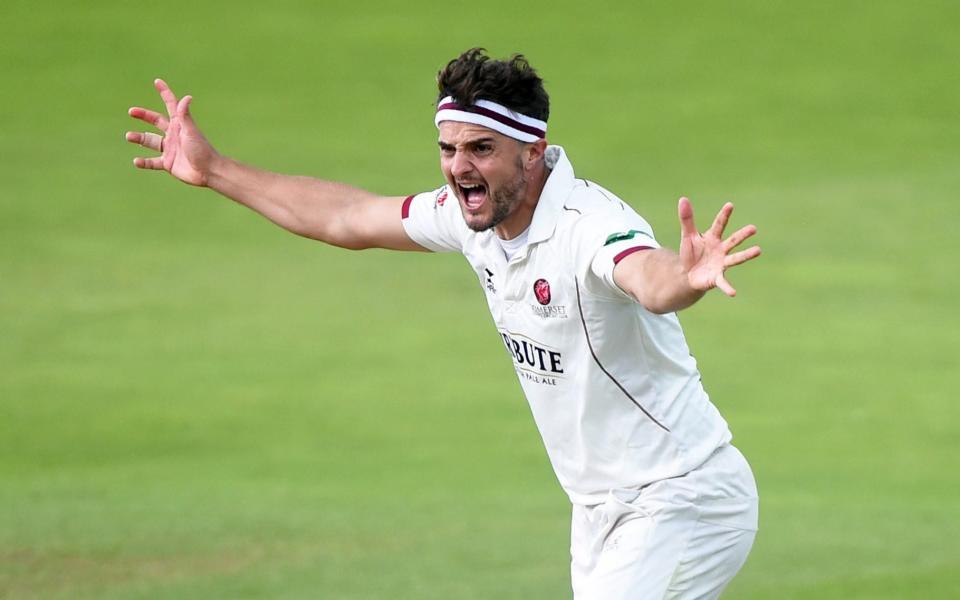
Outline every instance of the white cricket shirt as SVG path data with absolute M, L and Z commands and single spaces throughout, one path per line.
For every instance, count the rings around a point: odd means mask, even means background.
M 433 251 L 461 251 L 478 276 L 503 345 L 512 360 L 557 477 L 573 503 L 587 505 L 602 503 L 610 489 L 640 486 L 686 473 L 702 464 L 717 448 L 732 439 L 727 425 L 706 394 L 675 314 L 659 315 L 646 311 L 613 282 L 613 267 L 630 252 L 659 247 L 648 224 L 631 207 L 597 184 L 575 177 L 572 167 L 561 147 L 552 146 L 547 149 L 547 164 L 551 169 L 528 231 L 528 245 L 507 261 L 493 230 L 475 232 L 466 227 L 456 195 L 446 187 L 409 197 L 403 205 L 402 222 L 412 240 Z

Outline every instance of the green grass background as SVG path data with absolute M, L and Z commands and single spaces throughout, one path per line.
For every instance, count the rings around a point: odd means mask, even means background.
M 220 151 L 266 168 L 342 180 L 393 195 L 434 188 L 440 182 L 432 120 L 435 72 L 462 49 L 481 44 L 498 56 L 524 51 L 545 77 L 553 100 L 550 140 L 565 145 L 580 175 L 601 182 L 637 206 L 668 245 L 676 244 L 675 199 L 691 196 L 703 224 L 725 199 L 737 201 L 736 223 L 756 222 L 764 258 L 730 275 L 741 295 L 732 301 L 715 294 L 681 316 L 709 390 L 755 469 L 762 495 L 761 530 L 750 561 L 729 589 L 728 598 L 960 598 L 960 412 L 957 407 L 960 320 L 957 316 L 960 202 L 960 6 L 955 2 L 511 2 L 171 2 L 158 3 L 4 0 L 0 13 L 0 598 L 112 598 L 548 599 L 568 597 L 568 504 L 555 481 L 476 282 L 460 257 L 341 251 L 291 236 L 220 197 L 130 165 L 138 150 L 123 141 L 129 105 L 161 106 L 150 84 L 157 75 L 194 97 L 193 114 Z

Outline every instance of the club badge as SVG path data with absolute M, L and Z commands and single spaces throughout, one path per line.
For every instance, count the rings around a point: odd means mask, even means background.
M 551 300 L 550 286 L 547 280 L 541 278 L 534 283 L 533 288 L 537 301 L 542 305 L 548 305 Z

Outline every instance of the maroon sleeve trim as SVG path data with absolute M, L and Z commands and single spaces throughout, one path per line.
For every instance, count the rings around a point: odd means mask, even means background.
M 410 209 L 410 205 L 415 195 L 412 195 L 407 197 L 404 201 L 402 205 L 401 214 L 402 219 L 406 219 L 409 217 Z
M 645 250 L 650 250 L 654 248 L 647 246 L 636 246 L 622 251 L 616 255 L 613 259 L 613 263 L 616 265 L 625 258 L 630 255 L 638 251 Z

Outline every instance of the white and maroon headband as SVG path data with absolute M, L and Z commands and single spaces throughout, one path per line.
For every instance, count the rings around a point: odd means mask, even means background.
M 483 126 L 520 141 L 530 143 L 546 137 L 547 122 L 515 112 L 504 106 L 494 102 L 485 100 L 479 100 L 472 106 L 458 104 L 452 96 L 447 96 L 439 102 L 435 119 L 435 123 L 438 128 L 442 121 L 454 121 L 474 124 Z

